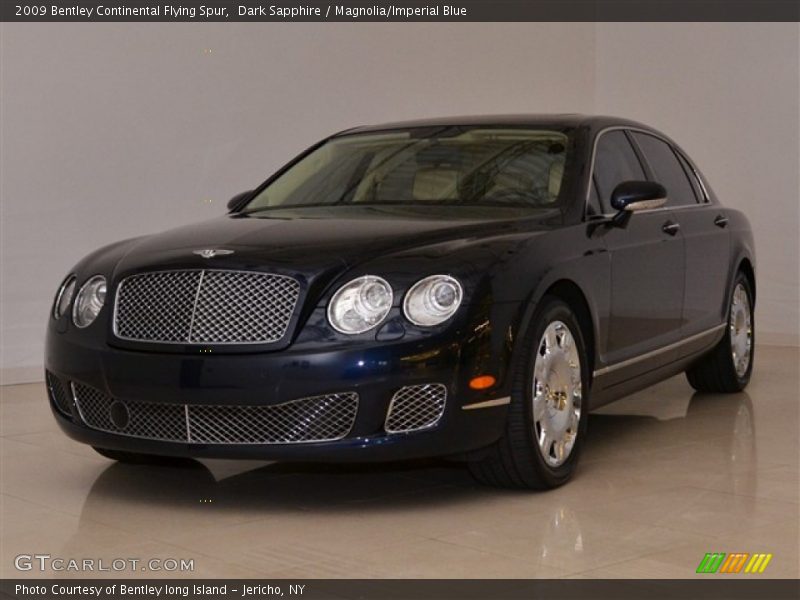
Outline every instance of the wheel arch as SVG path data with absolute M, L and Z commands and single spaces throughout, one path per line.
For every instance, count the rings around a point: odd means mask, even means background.
M 560 279 L 548 287 L 543 296 L 551 296 L 559 298 L 570 307 L 579 323 L 588 355 L 590 378 L 594 369 L 596 357 L 595 325 L 590 306 L 582 289 L 573 281 L 569 279 Z
M 543 299 L 548 296 L 557 298 L 567 304 L 575 315 L 581 329 L 588 356 L 588 371 L 590 379 L 594 370 L 597 358 L 597 321 L 586 294 L 579 284 L 572 279 L 563 277 L 550 282 L 536 290 L 528 303 L 520 321 L 518 340 L 522 338 L 522 334 L 530 325 Z M 515 352 L 515 356 L 519 356 L 519 352 Z
M 753 309 L 755 307 L 756 295 L 756 284 L 754 268 L 752 263 L 749 258 L 745 256 L 746 257 L 741 258 L 738 264 L 736 273 L 737 272 L 741 271 L 747 278 L 751 289 L 753 305 Z

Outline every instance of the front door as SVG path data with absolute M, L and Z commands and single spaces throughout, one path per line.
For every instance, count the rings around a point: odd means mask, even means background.
M 680 339 L 684 290 L 685 260 L 684 240 L 674 213 L 668 207 L 634 213 L 625 228 L 609 228 L 604 234 L 611 261 L 610 304 L 611 310 L 602 360 L 608 368 L 608 385 L 637 375 L 651 368 L 653 361 L 640 360 L 648 355 L 657 354 L 658 363 L 677 358 L 677 350 L 668 348 Z M 644 168 L 626 133 L 620 129 L 602 133 L 597 145 L 594 169 L 594 179 L 604 212 L 611 212 L 609 201 L 614 188 L 623 181 L 648 179 Z

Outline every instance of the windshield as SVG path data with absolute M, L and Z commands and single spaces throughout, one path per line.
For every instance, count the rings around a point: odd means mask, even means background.
M 436 204 L 518 206 L 534 208 L 550 208 L 558 204 L 568 146 L 568 136 L 558 131 L 528 129 L 439 127 L 434 132 L 413 130 L 349 135 L 333 138 L 298 161 L 258 193 L 245 208 L 245 212 L 275 208 L 342 205 Z

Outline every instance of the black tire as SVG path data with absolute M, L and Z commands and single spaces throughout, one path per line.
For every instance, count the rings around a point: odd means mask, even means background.
M 589 389 L 589 363 L 581 328 L 570 307 L 558 298 L 544 297 L 522 341 L 522 354 L 512 375 L 512 392 L 504 436 L 491 447 L 474 458 L 468 460 L 468 466 L 472 475 L 479 483 L 496 487 L 543 490 L 557 487 L 567 482 L 575 471 L 587 425 Z M 552 467 L 546 463 L 534 436 L 533 415 L 533 373 L 536 355 L 543 335 L 548 325 L 559 320 L 567 326 L 577 347 L 581 371 L 581 411 L 576 439 L 568 458 L 560 466 Z
M 691 386 L 699 392 L 718 393 L 734 393 L 742 391 L 747 385 L 751 377 L 753 367 L 755 346 L 755 330 L 753 292 L 749 280 L 741 270 L 737 275 L 731 288 L 727 322 L 724 336 L 712 351 L 686 370 L 686 377 Z M 747 295 L 750 310 L 751 328 L 751 339 L 749 363 L 746 371 L 741 376 L 737 373 L 731 350 L 732 299 L 734 292 L 739 284 L 743 287 Z
M 179 467 L 194 463 L 193 459 L 138 453 L 93 447 L 95 451 L 104 457 L 125 464 Z

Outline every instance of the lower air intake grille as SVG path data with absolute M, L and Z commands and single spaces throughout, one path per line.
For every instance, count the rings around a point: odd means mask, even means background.
M 447 387 L 442 384 L 425 384 L 403 387 L 393 395 L 386 418 L 385 427 L 386 433 L 404 433 L 421 430 L 435 426 L 443 415 L 447 396 Z
M 49 397 L 51 401 L 59 411 L 66 416 L 71 416 L 71 403 L 68 394 L 60 380 L 50 372 L 46 370 L 46 383 Z
M 339 440 L 349 433 L 356 416 L 358 397 L 356 393 L 342 393 L 301 399 L 274 406 L 248 406 L 200 405 L 190 406 L 190 433 L 192 442 L 215 443 L 242 443 L 265 444 Z
M 166 404 L 116 400 L 91 387 L 73 383 L 74 396 L 82 419 L 89 427 L 117 434 L 156 440 L 213 444 L 271 444 L 332 441 L 344 438 L 350 431 L 355 420 L 358 406 L 358 396 L 355 392 L 332 394 L 300 399 L 277 405 L 200 405 Z
M 72 384 L 76 404 L 81 418 L 89 427 L 108 432 L 155 440 L 175 440 L 186 441 L 186 419 L 184 405 L 131 402 L 124 403 L 116 400 L 91 387 L 76 383 Z

